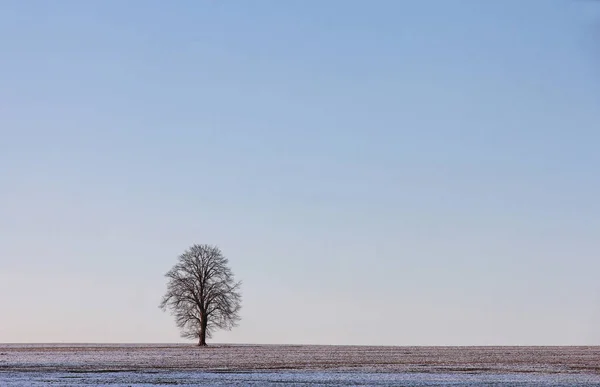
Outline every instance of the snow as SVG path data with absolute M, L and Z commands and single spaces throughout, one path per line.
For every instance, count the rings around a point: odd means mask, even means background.
M 363 347 L 341 346 L 211 346 L 203 348 L 187 345 L 0 345 L 0 386 L 14 387 L 29 386 L 168 386 L 172 385 L 187 386 L 280 386 L 284 385 L 299 386 L 311 385 L 332 386 L 360 385 L 365 386 L 442 386 L 508 385 L 531 386 L 600 386 L 600 347 Z

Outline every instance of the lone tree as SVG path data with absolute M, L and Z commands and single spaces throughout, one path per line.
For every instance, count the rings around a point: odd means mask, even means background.
M 159 307 L 164 310 L 169 309 L 175 318 L 177 326 L 181 329 L 181 337 L 192 339 L 198 339 L 198 346 L 206 346 L 206 337 L 210 338 L 214 330 L 221 329 L 230 329 L 238 324 L 241 305 L 240 282 L 235 282 L 233 273 L 228 265 L 228 259 L 224 257 L 219 247 L 208 245 L 193 245 L 178 257 L 178 262 L 165 275 L 168 279 L 167 290 Z

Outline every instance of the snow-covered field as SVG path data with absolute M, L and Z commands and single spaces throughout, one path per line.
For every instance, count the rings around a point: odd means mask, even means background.
M 339 386 L 353 385 L 369 386 L 453 386 L 508 385 L 531 386 L 600 386 L 600 347 L 363 347 L 341 346 L 229 346 L 215 345 L 203 348 L 187 345 L 0 345 L 0 386 L 79 386 L 83 385 L 106 386 L 227 386 L 280 386 L 284 385 Z

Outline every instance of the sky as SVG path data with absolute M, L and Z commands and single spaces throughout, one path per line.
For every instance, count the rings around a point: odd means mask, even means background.
M 267 1 L 149 1 L 0 0 L 0 342 L 137 342 L 160 343 L 183 342 L 171 316 L 157 308 L 167 283 L 164 276 L 182 252 L 195 242 L 219 245 L 243 287 L 242 321 L 235 330 L 216 333 L 213 343 L 405 345 L 600 345 L 600 3 L 581 0 Z

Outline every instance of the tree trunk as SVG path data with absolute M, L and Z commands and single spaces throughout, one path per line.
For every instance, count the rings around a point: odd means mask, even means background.
M 206 317 L 203 316 L 201 323 L 201 325 L 199 335 L 199 339 L 198 346 L 206 346 L 206 335 L 207 321 Z

